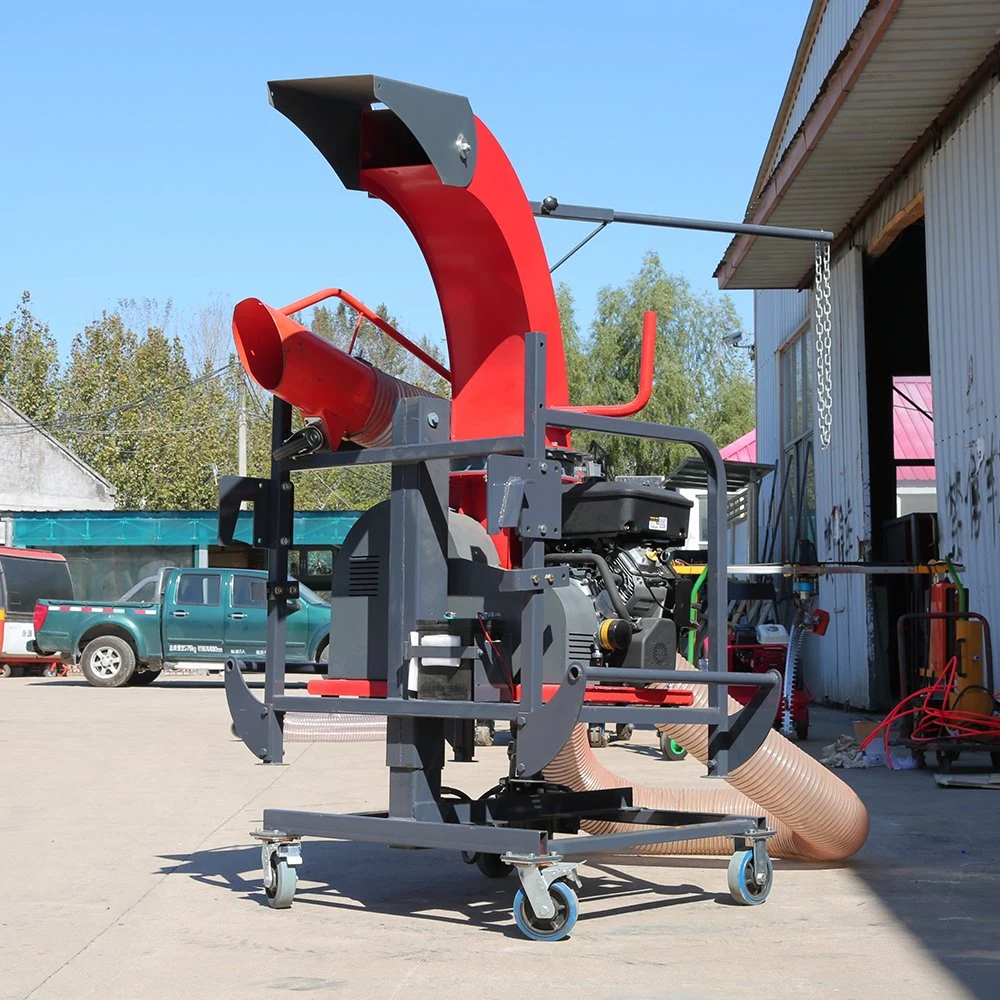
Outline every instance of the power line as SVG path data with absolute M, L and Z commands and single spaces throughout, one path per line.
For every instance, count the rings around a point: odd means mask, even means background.
M 102 421 L 136 409 L 153 400 L 161 400 L 167 396 L 193 388 L 219 376 L 229 370 L 237 363 L 235 359 L 211 372 L 182 384 L 152 392 L 138 399 L 98 414 L 85 414 L 69 416 L 50 422 L 33 421 L 29 417 L 27 424 L 10 425 L 0 426 L 0 433 L 24 433 L 39 429 L 48 432 L 69 428 L 78 433 L 88 433 L 79 429 L 81 423 Z

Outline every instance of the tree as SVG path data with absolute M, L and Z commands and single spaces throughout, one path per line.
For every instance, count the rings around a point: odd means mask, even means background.
M 59 366 L 57 345 L 47 326 L 35 317 L 30 308 L 30 292 L 23 291 L 20 302 L 4 325 L 0 329 L 0 395 L 32 420 L 45 423 L 55 417 L 58 405 Z
M 599 293 L 596 313 L 588 340 L 580 342 L 571 299 L 567 289 L 559 288 L 559 306 L 564 329 L 571 400 L 579 404 L 624 403 L 633 398 L 638 384 L 643 311 L 654 310 L 658 315 L 653 394 L 638 419 L 704 430 L 720 443 L 727 443 L 754 426 L 754 386 L 747 360 L 724 347 L 723 337 L 740 329 L 740 320 L 730 298 L 694 293 L 685 279 L 665 273 L 657 254 L 647 253 L 636 276 L 621 288 L 605 287 Z M 663 446 L 647 440 L 599 435 L 596 441 L 607 451 L 614 474 L 668 474 L 690 450 L 684 445 Z
M 63 387 L 64 407 L 53 430 L 81 457 L 115 485 L 117 505 L 131 509 L 211 509 L 217 505 L 217 485 L 219 473 L 235 465 L 236 422 L 234 406 L 219 377 L 233 372 L 230 364 L 221 371 L 204 369 L 193 378 L 179 337 L 168 337 L 160 327 L 149 327 L 140 338 L 117 312 L 106 314 L 75 337 Z

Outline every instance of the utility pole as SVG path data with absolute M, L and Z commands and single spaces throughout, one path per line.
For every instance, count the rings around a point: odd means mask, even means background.
M 247 473 L 247 422 L 246 399 L 247 388 L 245 375 L 241 368 L 239 372 L 238 405 L 238 476 L 245 477 Z M 249 509 L 246 501 L 242 501 L 240 505 L 241 510 Z
M 241 370 L 239 384 L 238 443 L 238 475 L 245 478 L 247 472 L 247 422 L 246 399 L 246 387 L 245 376 Z

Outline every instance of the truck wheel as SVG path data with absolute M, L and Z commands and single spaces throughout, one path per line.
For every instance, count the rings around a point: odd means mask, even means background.
M 12 669 L 10 665 L 6 663 L 2 663 L 0 666 L 0 677 L 9 678 L 12 674 Z
M 91 641 L 84 649 L 81 660 L 81 669 L 86 679 L 91 685 L 101 687 L 119 687 L 125 685 L 134 673 L 136 666 L 136 655 L 130 644 L 117 636 L 101 636 Z
M 322 674 L 328 673 L 329 657 L 329 642 L 327 640 L 318 654 L 317 661 L 314 665 L 315 672 Z
M 154 682 L 161 674 L 163 668 L 157 669 L 135 670 L 127 682 L 128 686 L 146 686 Z

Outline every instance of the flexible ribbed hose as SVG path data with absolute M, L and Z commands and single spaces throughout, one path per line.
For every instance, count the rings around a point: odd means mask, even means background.
M 386 737 L 386 717 L 362 714 L 289 713 L 284 716 L 283 733 L 285 742 L 311 743 L 316 742 L 369 742 L 384 741 Z
M 355 443 L 367 448 L 388 447 L 392 442 L 392 419 L 397 401 L 403 398 L 418 396 L 440 398 L 434 393 L 411 384 L 388 374 L 377 368 L 373 368 L 376 378 L 375 394 L 372 406 L 363 426 L 349 437 Z
M 825 861 L 845 860 L 861 848 L 869 831 L 867 810 L 853 790 L 827 769 L 772 729 L 764 742 L 751 759 L 728 776 L 729 785 L 713 784 L 696 788 L 660 788 L 633 786 L 633 804 L 648 808 L 710 813 L 758 815 L 762 809 L 775 836 L 768 842 L 768 853 L 775 857 Z M 557 757 L 544 770 L 546 779 L 580 791 L 624 787 L 632 784 L 599 764 L 587 740 L 587 726 L 579 725 Z M 666 854 L 732 854 L 732 837 L 717 837 L 676 843 L 659 844 L 640 848 L 641 853 Z M 665 724 L 657 727 L 705 764 L 707 758 L 707 726 Z M 592 834 L 620 833 L 635 829 L 624 824 L 584 820 L 583 829 Z M 707 687 L 693 684 L 694 707 L 708 707 Z M 677 669 L 695 669 L 678 655 Z M 730 696 L 729 709 L 731 713 L 743 707 Z

